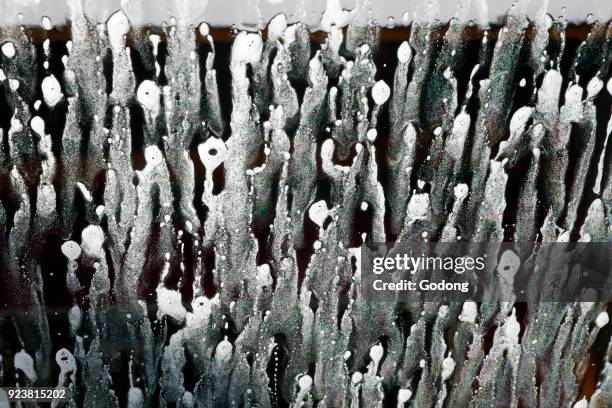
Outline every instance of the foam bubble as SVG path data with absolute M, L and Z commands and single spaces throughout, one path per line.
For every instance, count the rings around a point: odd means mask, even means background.
M 456 365 L 456 364 L 453 358 L 450 355 L 444 359 L 442 363 L 442 371 L 441 375 L 442 377 L 442 381 L 444 381 L 449 378 L 452 374 Z
M 367 131 L 366 136 L 371 142 L 374 142 L 376 140 L 377 136 L 377 130 L 374 128 L 372 128 Z
M 81 248 L 77 242 L 71 240 L 63 243 L 61 247 L 61 250 L 64 255 L 67 258 L 72 261 L 76 260 L 81 254 Z
M 332 26 L 341 27 L 345 25 L 348 19 L 349 15 L 349 11 L 343 9 L 341 5 L 340 0 L 327 0 L 326 10 L 324 12 L 322 16 L 320 24 L 322 29 L 328 32 L 332 30 Z
M 13 43 L 9 41 L 10 42 L 5 42 L 0 48 L 5 57 L 6 57 L 10 59 L 14 58 L 16 54 L 16 50 L 14 45 Z
M 14 355 L 14 368 L 22 371 L 28 378 L 31 382 L 35 382 L 38 378 L 36 373 L 33 359 L 24 349 Z
M 459 200 L 464 199 L 467 195 L 469 190 L 467 184 L 463 183 L 461 183 L 454 187 L 454 193 L 455 199 Z
M 160 103 L 160 89 L 154 81 L 148 80 L 143 80 L 139 86 L 137 92 L 137 99 L 140 104 L 147 110 L 155 114 L 159 111 Z
M 468 300 L 463 304 L 461 313 L 458 318 L 458 320 L 464 322 L 475 323 L 478 312 L 477 303 Z
M 385 103 L 388 99 L 390 95 L 390 88 L 384 80 L 378 80 L 372 89 L 372 96 L 374 101 L 377 105 L 381 105 Z
M 404 403 L 408 401 L 411 397 L 412 396 L 412 392 L 411 390 L 406 388 L 403 388 L 398 391 L 398 393 L 397 398 L 399 403 Z
M 131 408 L 142 407 L 145 399 L 143 391 L 140 388 L 136 387 L 130 387 L 128 391 L 128 408 Z
M 596 75 L 591 79 L 587 85 L 587 97 L 590 98 L 595 98 L 600 92 L 603 88 L 604 84 L 602 80 Z
M 224 161 L 227 150 L 226 146 L 222 140 L 215 137 L 209 137 L 206 141 L 198 146 L 198 153 L 201 160 L 204 166 L 208 173 L 212 172 L 215 169 Z
M 166 315 L 173 318 L 179 322 L 183 322 L 185 320 L 187 312 L 182 303 L 182 298 L 180 292 L 162 287 L 156 288 L 158 309 L 158 316 L 162 316 Z
M 119 10 L 110 17 L 107 22 L 107 28 L 110 41 L 113 48 L 121 47 L 123 43 L 124 36 L 128 34 L 130 30 L 130 25 L 129 21 L 127 17 L 123 11 Z
M 601 328 L 608 324 L 609 320 L 609 316 L 607 312 L 606 311 L 602 311 L 597 317 L 595 321 L 596 326 L 599 328 Z
M 145 149 L 144 156 L 147 164 L 146 167 L 149 168 L 153 168 L 162 163 L 163 161 L 163 156 L 161 152 L 157 146 L 153 145 L 154 146 L 149 146 Z
M 72 372 L 76 371 L 76 361 L 74 357 L 70 351 L 65 348 L 61 348 L 63 349 L 58 350 L 55 357 L 56 362 L 60 368 L 60 371 L 64 373 L 68 372 Z
M 231 357 L 232 352 L 233 348 L 232 344 L 228 341 L 226 336 L 217 346 L 215 350 L 215 360 L 217 364 L 223 364 L 227 362 Z
M 313 381 L 312 377 L 309 375 L 304 375 L 299 378 L 298 383 L 299 387 L 302 392 L 306 392 L 307 391 L 312 387 Z
M 409 202 L 407 210 L 407 215 L 410 220 L 418 220 L 427 219 L 429 212 L 429 208 L 430 202 L 428 193 L 421 193 L 419 194 L 413 194 Z
M 30 123 L 31 128 L 42 138 L 45 134 L 45 124 L 44 120 L 40 117 L 38 116 L 34 116 L 36 117 L 33 117 Z
M 202 22 L 199 26 L 198 29 L 200 34 L 204 37 L 208 36 L 210 32 L 210 27 L 206 22 Z
M 81 246 L 85 253 L 92 256 L 100 256 L 102 252 L 102 246 L 104 242 L 104 234 L 102 228 L 98 225 L 88 225 L 82 232 L 81 236 L 82 242 Z
M 49 31 L 53 29 L 53 25 L 50 18 L 47 16 L 43 16 L 41 19 L 41 25 L 44 30 Z
M 284 33 L 287 28 L 287 19 L 285 13 L 280 13 L 273 17 L 270 21 L 268 25 L 268 38 L 273 41 L 275 41 L 279 38 L 283 36 Z
M 50 107 L 54 107 L 64 96 L 61 90 L 60 84 L 53 74 L 44 78 L 41 85 L 44 100 L 46 104 Z
M 260 60 L 263 47 L 262 41 L 259 34 L 249 33 L 243 31 L 236 36 L 232 50 L 232 61 L 242 63 L 255 63 Z
M 270 272 L 270 268 L 268 264 L 264 264 L 257 266 L 257 281 L 260 287 L 271 287 L 273 282 L 272 277 Z
M 516 111 L 513 115 L 510 124 L 510 133 L 514 133 L 524 128 L 527 122 L 532 115 L 534 111 L 533 107 L 523 106 Z
M 373 346 L 372 346 L 369 353 L 370 358 L 372 359 L 375 365 L 379 365 L 378 364 L 382 358 L 384 353 L 384 349 L 382 345 L 378 344 L 377 344 Z
M 308 211 L 309 218 L 322 229 L 324 223 L 326 219 L 329 215 L 329 210 L 327 204 L 325 200 L 320 200 L 311 206 Z

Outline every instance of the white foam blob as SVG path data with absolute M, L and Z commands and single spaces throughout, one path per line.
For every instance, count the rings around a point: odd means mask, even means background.
M 70 351 L 65 348 L 62 348 L 56 352 L 55 360 L 57 364 L 60 368 L 60 371 L 64 373 L 76 371 L 76 361 L 73 355 Z
M 43 96 L 45 103 L 50 107 L 54 107 L 64 96 L 62 92 L 60 84 L 53 74 L 44 78 L 41 85 Z
M 45 134 L 45 124 L 44 120 L 40 117 L 36 116 L 32 118 L 30 125 L 33 130 L 42 138 Z
M 456 365 L 456 364 L 453 358 L 450 355 L 444 359 L 442 363 L 442 371 L 441 375 L 442 377 L 442 381 L 444 381 L 448 379 L 452 374 Z
M 10 59 L 14 58 L 16 54 L 16 50 L 14 45 L 13 43 L 9 41 L 10 42 L 6 42 L 0 47 L 2 52 L 4 56 Z
M 182 323 L 185 320 L 187 312 L 182 303 L 182 298 L 180 292 L 162 287 L 158 287 L 156 290 L 157 295 L 158 313 L 157 311 L 158 316 L 169 316 Z
M 406 388 L 403 388 L 398 391 L 397 399 L 399 404 L 400 403 L 405 403 L 410 399 L 412 395 L 412 391 L 411 390 Z
M 130 387 L 128 391 L 127 404 L 128 408 L 139 408 L 143 406 L 145 398 L 143 392 L 140 388 L 136 387 Z
M 81 248 L 77 242 L 71 240 L 64 242 L 61 246 L 61 250 L 64 256 L 68 259 L 72 261 L 76 260 L 81 254 Z
M 210 27 L 207 22 L 203 22 L 199 25 L 198 29 L 200 34 L 204 37 L 208 36 L 210 32 Z
M 207 172 L 210 173 L 220 165 L 225 159 L 227 151 L 227 148 L 225 144 L 222 140 L 215 137 L 209 137 L 206 141 L 198 146 L 198 154 Z
M 378 365 L 382 358 L 384 353 L 384 349 L 382 345 L 381 344 L 377 344 L 373 346 L 372 346 L 370 350 L 369 355 L 372 360 L 376 366 Z
M 453 71 L 452 70 L 450 67 L 448 67 L 444 70 L 443 75 L 443 77 L 448 80 L 452 78 Z
M 81 242 L 81 247 L 86 254 L 92 256 L 100 256 L 102 253 L 102 246 L 104 242 L 104 234 L 102 228 L 98 225 L 89 225 L 82 231 L 81 236 L 82 244 Z
M 306 375 L 301 376 L 298 381 L 298 385 L 300 389 L 300 391 L 305 392 L 307 392 L 312 387 L 313 381 L 312 377 L 311 376 L 306 374 Z
M 454 193 L 455 199 L 459 200 L 464 199 L 467 195 L 469 191 L 467 184 L 463 183 L 461 183 L 454 187 Z
M 367 131 L 366 136 L 369 141 L 373 142 L 376 140 L 377 136 L 377 130 L 374 128 L 372 128 Z
M 608 324 L 609 320 L 609 316 L 607 312 L 606 311 L 602 311 L 597 317 L 595 321 L 596 326 L 599 328 L 601 328 Z
M 520 331 L 520 325 L 516 318 L 516 312 L 513 307 L 511 315 L 507 317 L 505 322 L 503 326 L 503 332 L 506 339 L 512 344 L 518 344 L 518 338 Z
M 478 308 L 476 303 L 468 300 L 464 302 L 461 313 L 458 318 L 458 320 L 464 322 L 475 323 L 478 312 Z
M 43 16 L 41 19 L 41 25 L 44 30 L 49 31 L 53 29 L 53 25 L 50 18 L 47 16 Z
M 391 91 L 389 87 L 384 80 L 380 80 L 375 83 L 372 89 L 372 96 L 374 101 L 377 105 L 381 105 L 385 103 L 388 99 L 390 95 Z
M 160 36 L 155 34 L 150 34 L 149 36 L 149 40 L 150 40 L 153 46 L 153 53 L 156 57 L 158 53 L 158 47 L 161 40 Z
M 149 80 L 145 80 L 138 86 L 137 95 L 137 99 L 140 104 L 147 110 L 155 114 L 159 111 L 160 103 L 160 89 L 154 81 Z
M 9 78 L 9 84 L 11 91 L 16 92 L 19 87 L 20 84 L 18 80 L 16 79 L 11 78 L 10 80 Z
M 14 355 L 14 368 L 22 371 L 28 378 L 31 382 L 35 382 L 38 378 L 37 374 L 35 370 L 34 359 L 23 349 Z
M 284 43 L 287 47 L 288 46 L 295 42 L 297 37 L 297 24 L 294 24 L 287 27 L 283 35 Z
M 417 135 L 416 129 L 415 129 L 414 125 L 410 122 L 409 122 L 406 127 L 405 132 L 404 130 L 403 140 L 406 146 L 408 146 L 412 147 L 416 141 Z
M 269 265 L 264 263 L 264 264 L 257 266 L 257 281 L 260 287 L 271 287 L 273 282 Z
M 93 198 L 91 194 L 85 185 L 81 182 L 77 182 L 76 184 L 86 201 L 90 202 L 94 199 Z
M 279 38 L 283 36 L 285 31 L 287 28 L 287 19 L 285 13 L 281 13 L 274 16 L 270 21 L 268 25 L 268 39 L 275 41 Z
M 532 115 L 534 111 L 533 107 L 523 106 L 516 111 L 513 115 L 510 124 L 510 133 L 514 133 L 524 128 L 527 122 Z
M 421 193 L 419 194 L 413 194 L 409 202 L 407 210 L 407 216 L 412 220 L 418 220 L 427 219 L 429 212 L 429 208 L 430 202 L 428 193 Z
M 361 372 L 357 371 L 358 372 L 354 372 L 351 377 L 351 380 L 353 384 L 357 384 L 361 382 L 363 378 L 363 374 Z
M 161 152 L 157 146 L 153 145 L 154 146 L 149 146 L 145 148 L 144 156 L 146 161 L 146 168 L 149 169 L 153 168 L 157 166 L 163 162 L 163 156 Z
M 110 41 L 113 48 L 120 47 L 122 46 L 124 36 L 128 34 L 130 30 L 130 24 L 128 18 L 121 9 L 110 16 L 107 22 L 107 28 Z
M 216 347 L 215 352 L 215 362 L 218 364 L 224 364 L 230 360 L 232 354 L 233 348 L 232 344 L 228 341 L 226 336 Z
M 574 84 L 566 90 L 565 97 L 565 105 L 568 106 L 576 107 L 580 106 L 582 98 L 583 93 L 583 89 L 579 84 Z
M 308 216 L 315 224 L 321 228 L 323 227 L 325 221 L 329 215 L 329 210 L 327 204 L 325 200 L 320 200 L 311 206 L 308 211 Z
M 603 88 L 604 84 L 602 80 L 596 75 L 589 82 L 586 89 L 587 91 L 587 97 L 589 98 L 593 98 L 597 96 Z
M 411 60 L 412 56 L 412 50 L 408 42 L 407 41 L 403 41 L 399 47 L 397 51 L 397 56 L 400 63 L 407 63 Z
M 232 62 L 239 63 L 255 63 L 260 61 L 263 46 L 262 40 L 259 34 L 245 32 L 243 31 L 236 36 L 232 49 Z
M 323 14 L 320 22 L 321 28 L 325 31 L 329 32 L 332 28 L 332 26 L 341 27 L 345 25 L 348 19 L 349 15 L 349 11 L 342 8 L 340 0 L 327 0 L 326 9 Z
M 193 300 L 191 304 L 193 312 L 187 316 L 187 325 L 193 327 L 202 324 L 207 321 L 210 316 L 212 309 L 212 303 L 209 299 L 204 296 L 198 296 Z

